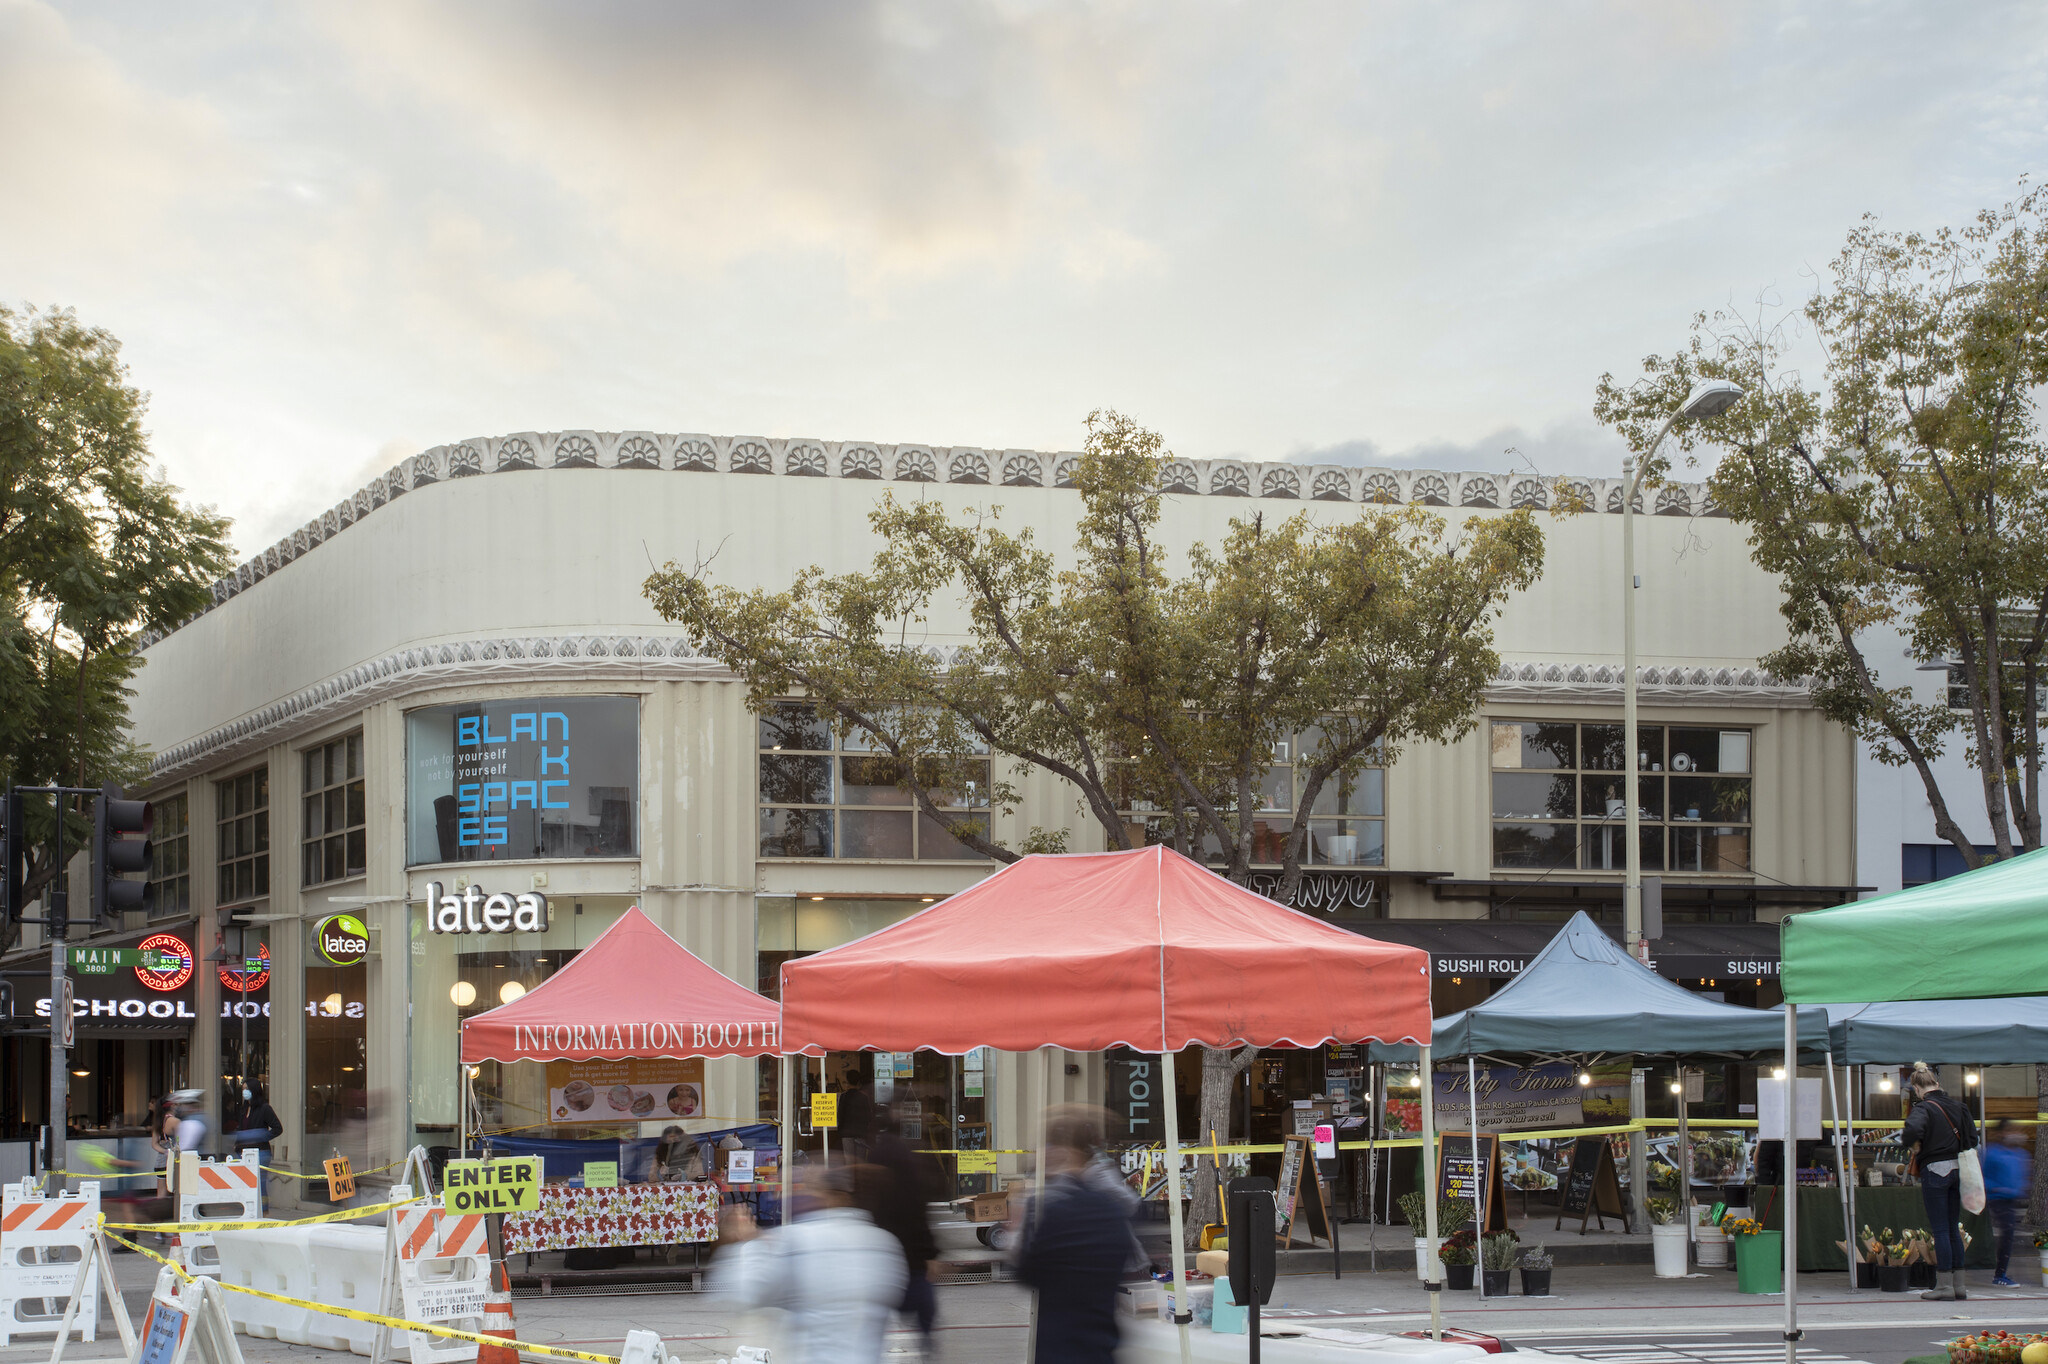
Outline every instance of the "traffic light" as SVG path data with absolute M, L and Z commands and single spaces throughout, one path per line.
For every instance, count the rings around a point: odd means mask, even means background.
M 0 909 L 4 909 L 6 921 L 10 923 L 19 921 L 26 911 L 24 892 L 28 846 L 22 794 L 11 786 L 5 793 L 0 832 Z
M 123 798 L 119 787 L 107 785 L 95 799 L 91 883 L 94 918 L 118 923 L 120 915 L 147 907 L 148 883 L 127 878 L 130 874 L 149 871 L 152 812 L 149 802 Z

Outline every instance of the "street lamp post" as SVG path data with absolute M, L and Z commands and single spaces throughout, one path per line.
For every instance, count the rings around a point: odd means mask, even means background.
M 1666 421 L 1642 459 L 1626 458 L 1623 464 L 1624 485 L 1621 502 L 1624 581 L 1624 783 L 1625 837 L 1624 942 L 1628 953 L 1647 966 L 1650 956 L 1643 934 L 1640 827 L 1640 780 L 1637 683 L 1635 591 L 1641 587 L 1634 560 L 1634 503 L 1644 470 L 1652 464 L 1664 439 L 1679 421 L 1718 416 L 1742 396 L 1742 389 L 1728 381 L 1712 380 L 1696 384 L 1681 407 Z M 1647 1226 L 1647 1148 L 1642 1129 L 1630 1133 L 1629 1170 L 1632 1210 L 1631 1231 L 1641 1233 Z M 1647 1115 L 1643 1070 L 1631 1071 L 1631 1120 L 1639 1121 Z
M 1680 408 L 1666 422 L 1642 459 L 1626 458 L 1623 463 L 1624 486 L 1621 503 L 1624 580 L 1624 773 L 1625 845 L 1624 942 L 1630 954 L 1647 963 L 1648 951 L 1644 942 L 1641 891 L 1640 813 L 1635 591 L 1642 585 L 1634 567 L 1634 503 L 1643 473 L 1674 426 L 1681 420 L 1710 418 L 1722 414 L 1744 395 L 1739 387 L 1722 379 L 1697 383 Z

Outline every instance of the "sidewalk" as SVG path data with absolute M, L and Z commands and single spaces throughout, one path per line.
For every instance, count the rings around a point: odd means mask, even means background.
M 1675 1330 L 1772 1330 L 1782 1321 L 1782 1298 L 1740 1295 L 1727 1271 L 1702 1271 L 1685 1280 L 1658 1280 L 1643 1266 L 1558 1266 L 1552 1298 L 1481 1301 L 1477 1292 L 1443 1293 L 1444 1321 L 1540 1347 L 1544 1336 Z M 616 1353 L 627 1330 L 656 1330 L 679 1359 L 710 1361 L 744 1343 L 767 1343 L 773 1327 L 765 1320 L 739 1311 L 716 1293 L 651 1293 L 518 1299 L 517 1327 L 520 1340 Z M 1915 1295 L 1849 1293 L 1841 1275 L 1802 1275 L 1799 1311 L 1802 1325 L 1886 1323 L 1948 1331 L 1958 1324 L 2037 1324 L 2048 1319 L 2048 1289 L 1994 1290 L 1974 1281 L 1966 1303 L 1924 1303 Z M 1271 1322 L 1316 1320 L 1390 1332 L 1427 1327 L 1428 1301 L 1411 1272 L 1330 1276 L 1326 1269 L 1282 1274 L 1266 1316 Z M 1030 1298 L 1014 1282 L 945 1285 L 938 1290 L 942 1355 L 948 1364 L 997 1364 L 1021 1359 Z M 248 1364 L 350 1360 L 345 1354 L 244 1337 L 241 1343 Z M 120 1255 L 115 1264 L 131 1313 L 138 1319 L 157 1266 L 135 1255 Z M 120 1357 L 111 1319 L 103 1314 L 99 1341 L 67 1346 L 66 1359 L 102 1360 Z M 47 1360 L 51 1338 L 31 1337 L 0 1351 L 0 1364 Z M 915 1337 L 899 1333 L 890 1340 L 891 1353 L 908 1359 L 916 1350 Z

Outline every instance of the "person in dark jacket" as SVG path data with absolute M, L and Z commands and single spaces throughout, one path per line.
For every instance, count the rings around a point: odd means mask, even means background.
M 267 1168 L 273 1140 L 283 1132 L 283 1124 L 267 1100 L 262 1086 L 252 1080 L 245 1083 L 241 1091 L 241 1106 L 230 1128 L 236 1155 L 249 1148 L 259 1152 L 260 1181 L 259 1197 L 267 1201 Z
M 2012 1121 L 2001 1119 L 1995 1124 L 1990 1141 L 1982 1148 L 1981 1157 L 1989 1213 L 1997 1234 L 1997 1261 L 1993 1284 L 2003 1287 L 2018 1286 L 2009 1276 L 2011 1255 L 2019 1218 L 2031 1193 L 2032 1181 L 2032 1162 L 2024 1134 Z
M 1045 1160 L 1046 1180 L 1042 1204 L 1024 1216 L 1017 1256 L 1017 1277 L 1037 1290 L 1038 1324 L 1034 1364 L 1113 1364 L 1120 1335 L 1116 1311 L 1117 1288 L 1132 1244 L 1127 1205 L 1104 1190 L 1087 1172 L 1103 1143 L 1100 1115 L 1084 1108 L 1062 1107 L 1048 1117 Z
M 1908 1082 L 1916 1102 L 1904 1125 L 1902 1142 L 1915 1148 L 1924 1204 L 1937 1253 L 1937 1273 L 1947 1279 L 1920 1295 L 1927 1301 L 1954 1301 L 1968 1298 L 1964 1282 L 1964 1247 L 1961 1235 L 1962 1206 L 1959 1167 L 1961 1153 L 1978 1147 L 1978 1132 L 1966 1106 L 1944 1094 L 1938 1074 L 1922 1063 L 1917 1062 Z
M 870 1149 L 870 1163 L 885 1173 L 872 1213 L 877 1224 L 894 1234 L 903 1248 L 909 1277 L 901 1310 L 915 1319 L 928 1358 L 931 1354 L 936 1301 L 928 1269 L 938 1250 L 930 1222 L 926 1194 L 928 1158 L 923 1158 L 899 1132 L 888 1103 L 876 1105 L 874 1136 Z

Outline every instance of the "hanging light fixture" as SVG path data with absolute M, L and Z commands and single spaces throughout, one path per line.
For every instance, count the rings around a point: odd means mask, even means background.
M 476 985 L 466 980 L 458 980 L 450 989 L 450 999 L 458 1008 L 465 1008 L 474 1004 L 477 994 Z
M 1891 1076 L 1887 1074 L 1880 1077 L 1878 1083 L 1878 1087 L 1881 1092 L 1891 1092 L 1893 1088 L 1893 1082 Z
M 517 980 L 508 980 L 501 987 L 497 994 L 502 1004 L 510 1004 L 523 996 L 526 992 L 526 987 Z
M 1772 1079 L 1780 1081 L 1785 1080 L 1786 1072 L 1784 1067 L 1774 1067 L 1772 1073 Z
M 1577 1077 L 1578 1083 L 1581 1087 L 1590 1087 L 1593 1083 L 1593 1078 L 1589 1072 L 1581 1071 Z

